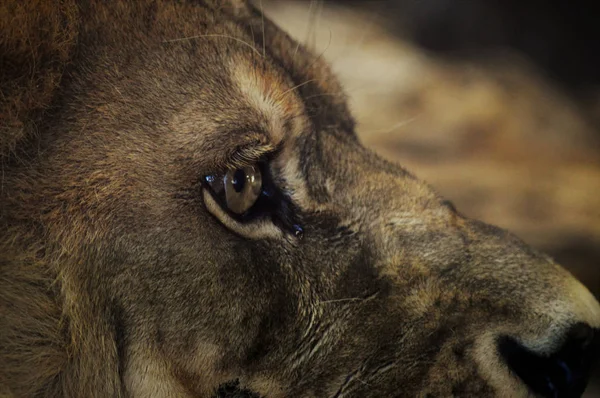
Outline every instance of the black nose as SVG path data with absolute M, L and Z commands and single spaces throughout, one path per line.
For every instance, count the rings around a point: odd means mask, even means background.
M 554 398 L 579 397 L 583 394 L 590 376 L 591 369 L 600 352 L 600 331 L 593 329 L 584 323 L 578 323 L 570 328 L 566 334 L 562 344 L 555 353 L 545 356 L 537 354 L 519 344 L 513 338 L 506 336 L 500 338 L 498 344 L 499 351 L 510 369 L 535 393 L 544 397 Z

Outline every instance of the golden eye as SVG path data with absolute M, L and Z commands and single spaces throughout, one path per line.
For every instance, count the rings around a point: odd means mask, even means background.
M 263 163 L 257 165 L 239 168 L 203 176 L 202 193 L 207 210 L 220 220 L 227 227 L 245 236 L 257 238 L 261 236 L 281 236 L 277 233 L 273 234 L 273 226 L 290 231 L 296 238 L 301 239 L 304 233 L 302 226 L 298 224 L 293 212 L 294 208 L 293 204 L 287 196 L 273 183 L 267 166 Z M 255 220 L 262 219 L 262 223 L 252 224 Z M 259 228 L 260 233 L 254 233 L 254 227 Z M 260 170 L 266 171 L 264 176 Z
M 228 171 L 223 178 L 226 205 L 231 212 L 238 214 L 242 214 L 252 207 L 259 197 L 261 193 L 262 185 L 262 178 L 259 168 L 250 166 L 242 168 Z

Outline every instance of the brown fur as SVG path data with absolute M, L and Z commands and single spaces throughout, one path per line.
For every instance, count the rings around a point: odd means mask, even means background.
M 63 70 L 71 56 L 71 52 L 76 41 L 78 25 L 78 10 L 73 1 L 61 1 L 58 5 L 51 2 L 37 0 L 22 2 L 3 2 L 0 7 L 0 80 L 2 97 L 0 99 L 0 155 L 5 155 L 15 148 L 18 141 L 36 131 L 36 114 L 48 107 L 55 89 L 59 85 Z
M 293 41 L 254 8 L 242 2 L 89 2 L 48 11 L 44 2 L 9 8 L 15 16 L 7 34 L 8 57 L 1 65 L 17 65 L 20 72 L 2 76 L 3 111 L 3 169 L 0 216 L 0 392 L 17 396 L 209 396 L 230 379 L 267 397 L 304 396 L 524 395 L 527 389 L 500 363 L 494 340 L 508 334 L 544 354 L 556 350 L 566 329 L 577 321 L 600 326 L 600 309 L 592 296 L 565 271 L 506 232 L 463 217 L 421 181 L 363 148 L 354 135 L 354 125 L 339 84 L 324 61 Z M 234 221 L 199 182 L 202 176 L 253 163 L 266 156 L 273 182 L 290 204 L 290 216 L 306 230 L 301 241 L 274 219 Z

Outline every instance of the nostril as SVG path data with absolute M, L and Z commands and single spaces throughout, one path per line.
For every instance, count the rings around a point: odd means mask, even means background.
M 593 342 L 594 338 L 597 333 L 589 325 L 582 323 L 578 323 L 571 328 L 568 332 L 566 341 L 571 343 L 576 347 L 580 347 L 580 349 L 585 350 L 591 346 Z
M 498 342 L 498 348 L 501 355 L 511 370 L 535 393 L 545 397 L 557 398 L 570 397 L 580 397 L 586 387 L 592 366 L 598 356 L 600 343 L 600 332 L 582 323 L 578 323 L 570 328 L 566 334 L 560 347 L 556 352 L 550 355 L 540 355 L 524 347 L 511 337 L 505 336 L 501 337 Z

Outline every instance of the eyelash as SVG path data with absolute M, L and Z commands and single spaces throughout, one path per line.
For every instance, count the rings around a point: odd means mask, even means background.
M 211 192 L 223 210 L 231 217 L 241 222 L 251 222 L 256 219 L 269 217 L 273 223 L 280 228 L 288 231 L 298 238 L 303 238 L 304 231 L 297 218 L 298 212 L 291 200 L 274 182 L 267 161 L 260 161 L 256 165 L 260 172 L 262 177 L 262 185 L 260 194 L 255 203 L 247 210 L 241 214 L 236 214 L 229 210 L 225 203 L 223 194 L 219 195 L 209 186 L 217 179 L 222 179 L 226 173 L 213 174 L 204 176 L 202 185 Z

